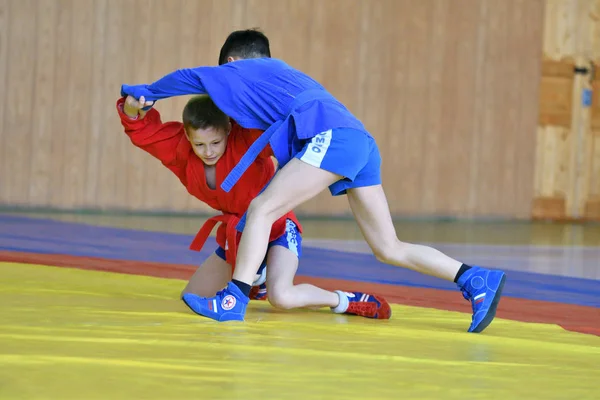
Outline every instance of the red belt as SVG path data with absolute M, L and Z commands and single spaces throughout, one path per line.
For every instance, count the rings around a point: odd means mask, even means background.
M 225 247 L 226 262 L 233 266 L 231 267 L 235 269 L 235 263 L 237 252 L 237 242 L 238 232 L 236 228 L 240 218 L 233 214 L 224 214 L 212 217 L 207 220 L 198 232 L 190 245 L 190 249 L 196 251 L 200 251 L 208 238 L 214 227 L 219 223 L 222 223 L 217 232 L 217 243 L 223 243 Z

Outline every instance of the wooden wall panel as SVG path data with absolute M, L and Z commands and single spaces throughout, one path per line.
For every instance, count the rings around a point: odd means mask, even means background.
M 80 127 L 76 131 L 65 125 L 68 118 L 68 97 L 64 95 L 67 91 L 70 80 L 70 59 L 72 55 L 71 42 L 71 32 L 73 8 L 70 0 L 62 0 L 58 1 L 50 1 L 55 9 L 55 41 L 51 45 L 55 51 L 54 68 L 54 83 L 53 92 L 46 94 L 53 100 L 49 107 L 52 113 L 51 124 L 45 127 L 44 134 L 51 137 L 51 145 L 49 150 L 51 158 L 50 165 L 46 172 L 50 181 L 48 191 L 45 195 L 46 203 L 35 199 L 28 199 L 27 204 L 64 208 L 69 207 L 64 204 L 70 196 L 65 191 L 72 190 L 68 182 L 64 182 L 64 169 L 70 165 L 64 154 L 65 147 L 70 145 L 72 137 L 81 134 L 89 134 L 85 130 L 90 127 Z M 84 152 L 88 149 L 78 149 Z M 94 90 L 101 90 L 100 86 Z M 12 5 L 18 5 L 14 1 Z
M 57 39 L 57 28 L 58 8 L 54 1 L 43 0 L 38 2 L 35 11 L 35 17 L 38 29 L 35 54 L 37 61 L 37 67 L 33 76 L 35 92 L 32 102 L 32 118 L 31 146 L 30 150 L 31 166 L 28 197 L 32 203 L 47 204 L 50 199 L 48 195 L 51 189 L 51 174 L 47 173 L 53 169 L 52 145 L 55 140 L 52 134 L 50 134 L 53 121 L 53 108 L 56 86 L 55 78 L 57 53 L 54 45 Z
M 550 219 L 600 219 L 599 184 L 596 149 L 597 131 L 600 127 L 598 116 L 599 101 L 597 80 L 594 76 L 594 64 L 598 63 L 600 52 L 600 0 L 547 0 L 545 12 L 545 22 L 543 48 L 544 57 L 539 100 L 540 107 L 535 170 L 535 184 L 532 214 L 533 218 Z M 588 96 L 593 100 L 587 101 Z
M 536 42 L 541 34 L 542 15 L 533 11 L 539 10 L 539 4 L 526 1 L 518 2 L 498 2 L 488 8 L 480 20 L 486 27 L 484 40 L 479 51 L 483 52 L 483 79 L 485 90 L 478 100 L 484 104 L 476 114 L 482 118 L 480 129 L 474 133 L 472 151 L 480 156 L 477 169 L 473 163 L 471 169 L 480 183 L 476 186 L 470 186 L 473 196 L 477 200 L 475 212 L 479 214 L 486 208 L 497 210 L 497 214 L 503 215 L 513 210 L 520 217 L 529 216 L 529 207 L 523 207 L 529 203 L 533 184 L 533 171 L 531 167 L 535 142 L 534 128 L 536 122 L 538 77 L 540 62 L 539 50 L 530 48 L 530 44 Z M 511 30 L 504 30 L 505 26 L 510 26 Z
M 0 0 L 0 93 L 6 93 L 6 86 L 8 75 L 8 54 L 9 32 L 10 0 Z M 4 121 L 6 102 L 6 97 L 3 95 L 0 99 L 0 132 L 3 136 L 0 136 L 0 156 L 4 157 L 4 151 L 6 147 L 6 140 L 4 139 L 7 135 L 4 125 Z M 3 201 L 7 201 L 8 189 L 4 188 L 5 176 L 6 172 L 3 165 L 2 160 L 0 160 L 0 193 L 5 193 L 1 196 Z
M 5 81 L 5 89 L 2 93 L 5 108 L 2 123 L 3 150 L 0 162 L 0 183 L 9 190 L 2 190 L 6 195 L 7 202 L 18 202 L 29 197 L 30 168 L 31 170 L 30 156 L 33 143 L 30 139 L 34 118 L 32 106 L 34 91 L 34 81 L 31 76 L 35 76 L 36 63 L 31 61 L 36 58 L 36 44 L 37 34 L 35 13 L 31 14 L 28 10 L 35 10 L 35 0 L 26 0 L 17 4 L 11 1 L 8 6 L 9 13 L 6 20 L 8 39 L 6 56 L 7 62 Z M 29 24 L 22 23 L 29 20 Z
M 595 0 L 591 8 L 590 16 L 593 22 L 591 28 L 591 58 L 594 63 L 595 72 L 592 84 L 593 97 L 591 113 L 591 131 L 589 137 L 590 157 L 588 166 L 589 170 L 589 177 L 586 183 L 589 189 L 584 208 L 584 216 L 589 219 L 600 220 L 600 1 Z
M 544 0 L 378 0 L 369 2 L 358 0 L 43 0 L 36 1 L 0 0 L 0 92 L 8 94 L 0 100 L 0 205 L 172 211 L 209 210 L 190 196 L 171 173 L 153 158 L 134 148 L 122 132 L 114 107 L 120 84 L 149 82 L 177 68 L 216 63 L 221 44 L 231 30 L 259 26 L 270 36 L 273 54 L 315 77 L 362 119 L 377 140 L 383 157 L 382 175 L 392 211 L 396 214 L 427 215 L 528 217 L 533 196 L 535 148 Z M 349 212 L 345 198 L 333 198 L 326 192 L 299 208 L 300 213 L 337 214 Z M 164 100 L 157 106 L 165 120 L 179 119 L 187 97 Z M 569 106 L 560 97 L 540 107 Z M 561 96 L 560 89 L 542 85 L 542 89 Z
M 97 90 L 90 87 L 92 68 L 92 60 L 94 49 L 91 45 L 94 32 L 94 15 L 91 11 L 94 6 L 93 0 L 74 1 L 71 5 L 70 35 L 68 42 L 71 51 L 68 66 L 68 85 L 60 89 L 67 106 L 67 113 L 65 122 L 66 135 L 68 139 L 63 142 L 63 195 L 61 199 L 61 205 L 67 207 L 80 207 L 84 205 L 86 171 L 89 161 L 89 155 L 92 150 L 89 140 L 90 136 L 87 130 L 90 126 L 92 115 L 90 89 Z
M 585 183 L 587 188 L 587 196 L 585 199 L 583 215 L 588 219 L 596 220 L 600 220 L 600 75 L 600 55 L 597 50 L 600 50 L 600 39 L 593 48 L 596 52 L 595 57 L 595 78 L 592 83 L 592 88 L 594 96 L 592 101 L 591 116 L 589 135 L 587 137 L 587 141 L 586 164 L 585 169 L 588 173 Z M 600 34 L 600 30 L 596 31 Z
M 84 205 L 101 204 L 98 188 L 103 177 L 102 172 L 102 144 L 109 134 L 106 128 L 107 122 L 101 112 L 108 103 L 108 99 L 105 99 L 105 63 L 108 44 L 106 38 L 107 29 L 114 29 L 118 27 L 110 27 L 105 23 L 108 13 L 108 0 L 95 0 L 93 11 L 95 17 L 93 24 L 93 33 L 91 45 L 94 50 L 91 55 L 92 65 L 90 81 L 90 87 L 94 89 L 88 94 L 90 99 L 89 110 L 91 121 L 88 132 L 87 167 L 85 171 Z M 134 196 L 129 196 L 129 204 L 134 207 L 141 206 L 141 202 L 136 204 Z M 136 152 L 129 152 L 130 159 L 142 160 Z M 147 7 L 137 9 L 137 13 L 143 13 Z M 132 165 L 141 165 L 141 163 L 136 163 Z M 137 167 L 132 170 L 139 170 Z

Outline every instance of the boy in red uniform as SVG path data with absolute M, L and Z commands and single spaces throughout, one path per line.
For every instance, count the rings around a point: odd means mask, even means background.
M 192 293 L 203 297 L 212 296 L 230 282 L 235 262 L 237 245 L 241 235 L 235 228 L 251 202 L 276 173 L 270 148 L 265 148 L 244 174 L 233 190 L 226 192 L 221 189 L 220 184 L 231 171 L 262 131 L 242 128 L 217 108 L 207 95 L 193 97 L 185 107 L 183 113 L 183 123 L 175 122 L 162 123 L 159 112 L 154 108 L 144 111 L 151 103 L 141 98 L 137 100 L 130 96 L 117 100 L 117 107 L 125 132 L 134 144 L 158 159 L 177 176 L 190 194 L 222 213 L 208 220 L 197 234 L 190 247 L 197 252 L 201 249 L 214 226 L 221 223 L 217 231 L 218 249 L 197 269 L 181 295 Z M 333 312 L 358 315 L 370 318 L 387 319 L 392 315 L 389 304 L 381 297 L 359 292 L 348 293 L 340 291 L 330 292 L 308 284 L 294 285 L 293 280 L 296 273 L 301 252 L 301 226 L 291 210 L 272 225 L 266 257 L 266 284 L 269 302 L 276 307 L 286 309 L 304 307 L 330 307 Z M 232 296 L 225 296 L 220 307 L 233 309 L 238 299 Z M 218 318 L 222 321 L 229 320 L 226 312 Z M 254 299 L 266 295 L 266 291 L 255 294 Z

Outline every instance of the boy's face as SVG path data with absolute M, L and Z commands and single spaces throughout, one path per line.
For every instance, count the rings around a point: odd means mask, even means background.
M 205 129 L 196 129 L 190 128 L 186 130 L 187 137 L 191 144 L 194 152 L 206 165 L 215 165 L 224 153 L 226 149 L 227 139 L 231 126 L 227 130 L 219 129 L 212 127 Z

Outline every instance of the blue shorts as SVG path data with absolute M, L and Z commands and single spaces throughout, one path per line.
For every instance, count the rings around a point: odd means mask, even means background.
M 338 128 L 320 133 L 311 139 L 300 142 L 301 149 L 294 157 L 316 167 L 345 177 L 329 186 L 330 193 L 335 196 L 345 194 L 348 189 L 370 186 L 381 184 L 381 157 L 375 140 L 367 133 L 359 130 L 342 128 Z
M 286 221 L 286 230 L 284 234 L 278 238 L 272 241 L 268 245 L 268 249 L 274 246 L 282 246 L 292 251 L 299 259 L 301 255 L 301 251 L 302 237 L 295 223 L 292 220 L 288 219 Z M 220 246 L 216 249 L 215 254 L 221 258 L 221 259 L 226 260 L 225 254 L 225 250 Z M 266 264 L 266 254 L 261 267 Z

